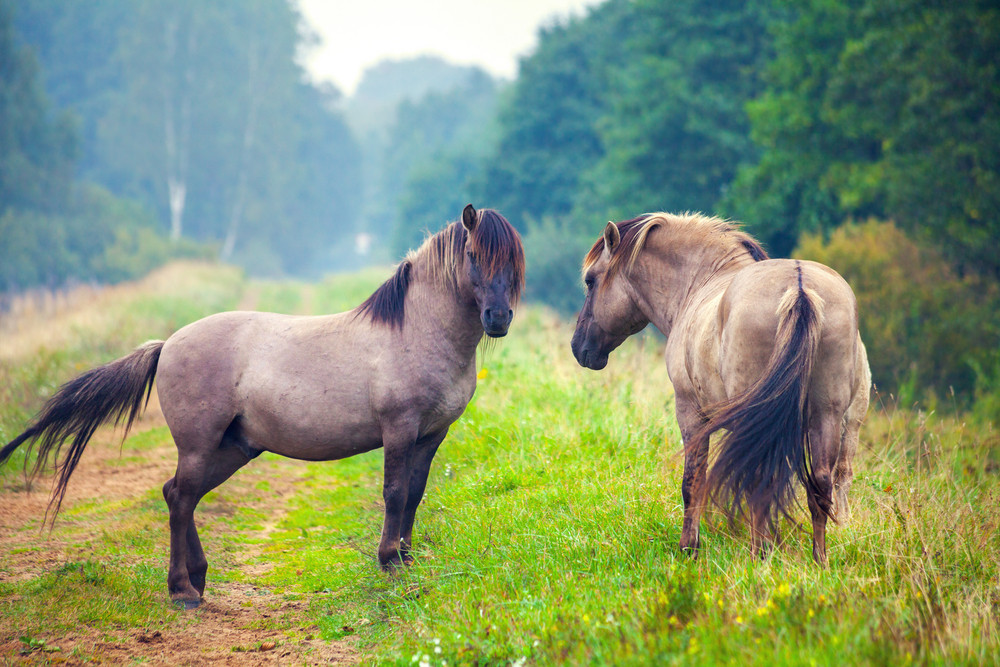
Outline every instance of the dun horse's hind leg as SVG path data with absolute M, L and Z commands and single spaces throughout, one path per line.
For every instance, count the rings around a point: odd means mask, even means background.
M 833 471 L 840 453 L 841 437 L 841 416 L 836 413 L 826 412 L 821 415 L 815 415 L 810 421 L 809 434 L 812 474 L 816 488 L 807 490 L 807 498 L 813 525 L 813 556 L 815 561 L 824 568 L 828 565 L 827 558 L 825 536 L 828 515 L 833 509 Z
M 861 388 L 855 396 L 843 420 L 842 426 L 841 447 L 834 475 L 834 483 L 836 507 L 836 516 L 839 523 L 850 519 L 850 508 L 848 500 L 848 495 L 853 479 L 853 459 L 858 447 L 860 429 L 869 404 L 869 391 L 870 381 L 862 384 Z
M 707 437 L 698 442 L 694 436 L 702 422 L 701 418 L 692 402 L 677 399 L 677 417 L 681 430 L 685 452 L 685 461 L 682 482 L 682 497 L 684 505 L 684 516 L 680 541 L 680 548 L 684 551 L 689 551 L 696 557 L 700 542 L 699 529 L 701 516 L 707 499 L 707 468 L 709 449 L 709 442 Z
M 400 550 L 404 563 L 411 563 L 413 559 L 409 552 L 412 546 L 412 533 L 416 511 L 423 497 L 431 464 L 437 450 L 447 433 L 447 428 L 444 432 L 426 437 L 416 443 L 414 452 L 411 458 L 411 471 L 406 504 L 403 516 L 400 534 Z
M 188 609 L 198 605 L 204 591 L 207 568 L 207 561 L 198 535 L 193 516 L 195 507 L 202 497 L 227 479 L 252 458 L 231 444 L 226 438 L 218 448 L 207 453 L 180 453 L 176 475 L 164 485 L 163 491 L 170 513 L 171 545 L 168 585 L 171 600 L 183 604 Z
M 761 503 L 759 507 L 750 508 L 749 513 L 750 514 L 751 550 L 753 557 L 763 559 L 768 555 L 773 540 L 768 516 L 770 509 L 770 504 Z

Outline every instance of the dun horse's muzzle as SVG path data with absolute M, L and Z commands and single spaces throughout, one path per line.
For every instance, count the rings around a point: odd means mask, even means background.
M 579 364 L 584 367 L 594 370 L 601 370 L 607 365 L 609 358 L 609 354 L 601 350 L 590 340 L 580 333 L 579 327 L 572 340 L 571 345 L 573 353 Z

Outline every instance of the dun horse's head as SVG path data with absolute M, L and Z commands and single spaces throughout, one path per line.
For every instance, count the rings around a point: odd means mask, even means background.
M 513 316 L 513 308 L 520 296 L 524 283 L 524 252 L 518 233 L 508 221 L 495 211 L 487 209 L 477 212 L 471 204 L 463 210 L 462 223 L 467 232 L 464 261 L 458 277 L 462 289 L 473 296 L 480 313 L 481 323 L 486 334 L 497 339 L 506 335 Z
M 583 276 L 586 289 L 586 296 L 572 340 L 572 349 L 575 357 L 582 366 L 595 370 L 601 370 L 607 365 L 609 354 L 631 335 L 640 331 L 648 324 L 648 320 L 636 304 L 626 274 L 622 269 L 624 248 L 620 247 L 622 242 L 620 230 L 615 223 L 609 222 L 604 231 L 603 239 L 599 239 L 585 258 Z

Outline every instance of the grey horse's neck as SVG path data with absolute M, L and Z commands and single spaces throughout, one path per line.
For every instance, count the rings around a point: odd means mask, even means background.
M 479 311 L 473 295 L 462 289 L 461 282 L 431 271 L 425 264 L 426 258 L 414 258 L 412 281 L 405 297 L 406 323 L 429 349 L 437 354 L 454 357 L 458 361 L 466 361 L 475 356 L 477 346 L 484 334 Z

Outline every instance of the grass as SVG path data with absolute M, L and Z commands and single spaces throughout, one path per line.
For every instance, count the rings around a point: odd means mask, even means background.
M 968 422 L 964 416 L 877 405 L 869 413 L 856 462 L 850 523 L 829 529 L 830 570 L 820 570 L 811 560 L 809 534 L 786 524 L 784 546 L 762 562 L 751 559 L 746 531 L 732 531 L 713 514 L 703 523 L 703 550 L 697 561 L 679 553 L 682 457 L 660 340 L 650 334 L 628 341 L 600 374 L 580 369 L 568 350 L 572 326 L 537 308 L 523 307 L 505 341 L 486 355 L 477 394 L 440 449 L 416 523 L 416 564 L 395 576 L 383 574 L 373 560 L 381 524 L 381 456 L 378 451 L 336 463 L 296 463 L 295 492 L 278 498 L 266 477 L 241 490 L 260 501 L 245 507 L 235 502 L 205 541 L 215 581 L 244 581 L 304 601 L 323 637 L 354 642 L 372 664 L 865 664 L 996 664 L 1000 644 L 1000 438 L 993 424 Z M 29 636 L 46 622 L 112 627 L 153 627 L 175 617 L 165 603 L 165 512 L 154 491 L 125 505 L 84 504 L 61 518 L 54 535 L 75 544 L 73 562 L 0 587 L 0 599 L 15 599 L 0 618 L 21 618 Z M 166 294 L 140 283 L 101 309 L 143 313 L 125 327 L 113 316 L 54 343 L 41 356 L 0 356 L 0 436 L 10 439 L 43 395 L 77 369 L 121 354 L 143 339 L 166 336 L 179 318 L 236 306 L 251 292 L 259 309 L 292 312 L 332 312 L 358 304 L 387 272 L 335 278 L 316 285 L 249 283 L 218 268 L 205 268 L 202 279 L 216 286 L 206 297 L 197 285 Z M 169 435 L 158 429 L 129 438 L 124 455 L 139 456 Z M 87 526 L 110 512 L 121 517 L 120 533 L 87 536 Z M 208 501 L 223 504 L 231 493 L 224 484 Z

